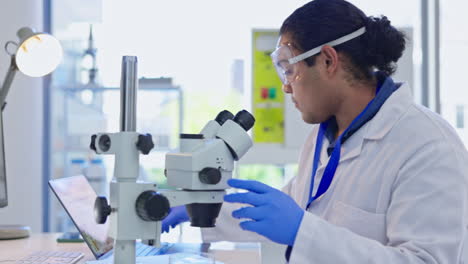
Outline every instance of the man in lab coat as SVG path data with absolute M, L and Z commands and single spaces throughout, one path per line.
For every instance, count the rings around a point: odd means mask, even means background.
M 266 239 L 289 246 L 285 256 L 290 263 L 317 263 L 322 264 L 353 263 L 360 264 L 365 263 L 394 264 L 399 263 L 452 264 L 463 263 L 463 255 L 467 252 L 468 202 L 468 155 L 463 143 L 449 124 L 436 114 L 412 101 L 410 86 L 405 83 L 395 83 L 390 77 L 395 71 L 395 64 L 405 50 L 405 36 L 394 27 L 386 17 L 368 17 L 358 8 L 343 0 L 315 0 L 298 9 L 285 20 L 281 28 L 277 49 L 272 54 L 273 62 L 283 83 L 284 92 L 289 93 L 306 123 L 316 124 L 304 145 L 299 162 L 299 174 L 280 191 L 259 182 L 233 179 L 227 183 L 232 187 L 248 191 L 227 195 L 215 228 L 203 230 L 204 241 L 228 240 L 239 241 Z M 188 219 L 185 208 L 174 208 L 163 224 L 164 230 Z

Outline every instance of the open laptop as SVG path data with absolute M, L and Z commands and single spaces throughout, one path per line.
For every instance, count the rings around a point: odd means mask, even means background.
M 49 185 L 52 190 L 71 219 L 97 260 L 101 260 L 112 256 L 114 243 L 113 239 L 108 236 L 109 220 L 104 224 L 97 224 L 94 219 L 94 203 L 97 195 L 87 180 L 84 176 L 73 176 L 49 181 Z M 136 243 L 136 256 L 151 256 L 165 254 L 171 248 L 173 244 L 166 243 L 162 243 L 160 248 L 153 247 L 140 243 Z

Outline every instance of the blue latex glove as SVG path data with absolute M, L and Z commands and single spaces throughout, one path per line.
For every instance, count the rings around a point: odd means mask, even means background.
M 277 243 L 293 246 L 301 221 L 304 214 L 304 210 L 300 208 L 292 198 L 284 193 L 276 189 L 257 181 L 250 181 L 244 180 L 232 179 L 228 181 L 228 185 L 235 188 L 248 190 L 250 192 L 225 195 L 224 201 L 234 203 L 244 203 L 252 205 L 254 207 L 245 207 L 232 212 L 233 218 L 249 218 L 253 220 L 245 221 L 240 223 L 240 227 L 244 230 L 255 232 Z
M 162 221 L 162 232 L 169 232 L 169 227 L 173 228 L 181 223 L 189 221 L 189 217 L 187 213 L 186 209 L 184 205 L 181 206 L 173 207 L 170 212 L 168 216 Z

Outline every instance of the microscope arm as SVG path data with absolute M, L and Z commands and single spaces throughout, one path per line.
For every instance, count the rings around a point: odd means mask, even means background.
M 158 192 L 166 197 L 169 201 L 170 206 L 172 207 L 189 204 L 196 203 L 223 203 L 223 198 L 225 194 L 225 190 L 209 191 L 197 191 L 175 190 L 158 190 Z

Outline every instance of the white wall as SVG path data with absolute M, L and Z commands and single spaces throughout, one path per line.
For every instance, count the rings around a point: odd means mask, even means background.
M 40 232 L 42 228 L 42 160 L 43 104 L 42 78 L 28 78 L 21 73 L 17 74 L 7 98 L 8 104 L 4 113 L 4 121 L 6 162 L 9 199 L 9 206 L 0 210 L 0 224 L 22 224 L 31 226 L 33 232 Z M 3 1 L 0 10 L 0 80 L 2 83 L 9 64 L 9 58 L 5 53 L 3 47 L 6 41 L 11 40 L 17 41 L 16 32 L 22 26 L 31 26 L 38 30 L 43 30 L 43 0 L 10 0 Z

